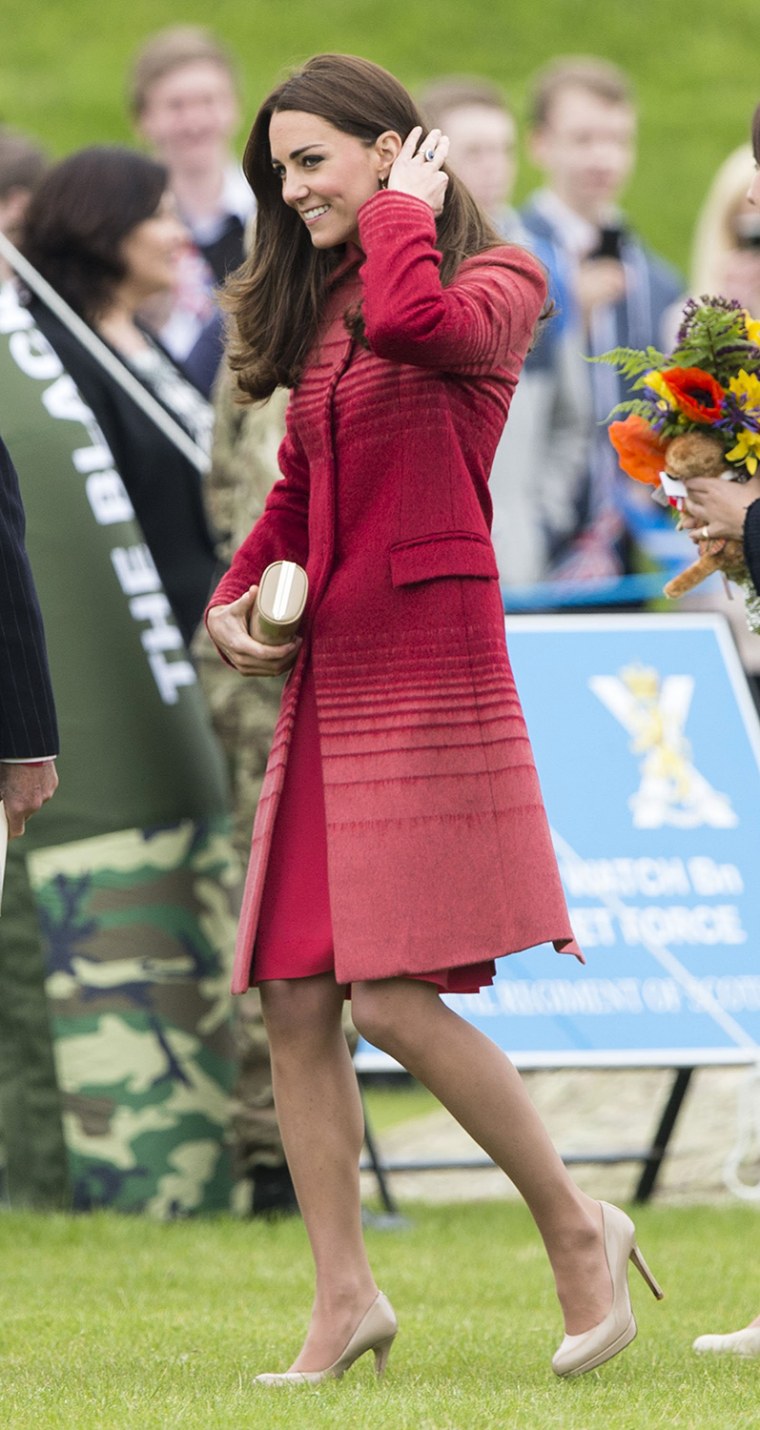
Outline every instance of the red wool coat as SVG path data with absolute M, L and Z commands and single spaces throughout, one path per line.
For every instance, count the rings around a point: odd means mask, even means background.
M 236 954 L 233 992 L 248 987 L 259 906 L 305 660 L 313 663 L 326 808 L 329 886 L 337 979 L 348 982 L 471 964 L 548 941 L 577 954 L 506 645 L 497 569 L 489 535 L 491 508 L 487 485 L 491 462 L 545 292 L 544 278 L 534 258 L 517 248 L 498 248 L 464 261 L 451 285 L 441 288 L 434 218 L 427 203 L 385 190 L 365 203 L 359 213 L 360 249 L 333 284 L 320 340 L 290 403 L 280 462 L 283 476 L 210 603 L 227 603 L 244 593 L 272 559 L 294 559 L 307 567 L 310 585 L 302 651 L 287 684 L 255 823 Z M 351 339 L 342 316 L 362 298 L 368 350 Z

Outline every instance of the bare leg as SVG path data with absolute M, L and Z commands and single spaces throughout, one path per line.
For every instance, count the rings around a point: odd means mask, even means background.
M 353 985 L 353 1015 L 357 1028 L 372 1042 L 390 1054 L 435 1094 L 463 1127 L 511 1179 L 525 1199 L 542 1236 L 551 1263 L 568 1334 L 579 1334 L 600 1322 L 611 1306 L 612 1290 L 602 1239 L 602 1222 L 600 1205 L 577 1188 L 554 1148 L 515 1068 L 495 1044 L 445 1006 L 433 984 L 417 981 L 397 979 Z
M 361 1224 L 359 1164 L 364 1131 L 363 1114 L 356 1079 L 341 1022 L 344 992 L 331 975 L 261 984 L 262 1005 L 270 1042 L 275 1103 L 285 1151 L 314 1257 L 316 1272 L 316 1291 L 310 1328 L 302 1350 L 290 1370 L 315 1371 L 327 1368 L 340 1354 L 377 1291 L 366 1255 Z

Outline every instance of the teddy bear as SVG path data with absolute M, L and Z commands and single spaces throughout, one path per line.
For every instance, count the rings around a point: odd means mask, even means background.
M 742 542 L 734 539 L 701 539 L 697 543 L 700 554 L 690 566 L 666 583 L 663 589 L 666 596 L 676 599 L 685 595 L 715 571 L 722 571 L 726 577 L 735 581 L 746 579 L 747 571 Z M 665 454 L 665 469 L 670 476 L 683 480 L 698 477 L 713 477 L 718 480 L 727 469 L 724 448 L 720 440 L 703 432 L 692 431 L 674 438 L 668 444 Z

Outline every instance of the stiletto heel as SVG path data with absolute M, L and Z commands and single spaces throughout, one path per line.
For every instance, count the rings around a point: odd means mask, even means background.
M 642 1277 L 648 1285 L 656 1299 L 661 1300 L 664 1298 L 664 1293 L 650 1269 L 637 1244 L 634 1242 L 630 1254 L 630 1259 Z
M 382 1292 L 379 1292 L 352 1334 L 343 1352 L 332 1365 L 324 1370 L 313 1372 L 266 1373 L 255 1376 L 255 1383 L 268 1386 L 282 1386 L 298 1384 L 318 1384 L 327 1379 L 340 1379 L 354 1362 L 369 1350 L 374 1351 L 376 1372 L 379 1377 L 384 1373 L 392 1343 L 397 1333 L 397 1321 L 391 1305 Z
M 377 1376 L 380 1377 L 384 1374 L 394 1337 L 395 1334 L 388 1337 L 385 1341 L 378 1344 L 373 1347 L 375 1359 L 375 1368 Z
M 630 1218 L 617 1207 L 601 1201 L 604 1247 L 612 1285 L 612 1306 L 606 1317 L 590 1330 L 578 1335 L 566 1335 L 551 1363 L 556 1375 L 567 1377 L 577 1376 L 601 1365 L 625 1348 L 636 1336 L 637 1328 L 631 1305 L 628 1283 L 628 1260 L 632 1261 L 657 1298 L 662 1299 L 663 1293 L 636 1244 L 634 1225 Z

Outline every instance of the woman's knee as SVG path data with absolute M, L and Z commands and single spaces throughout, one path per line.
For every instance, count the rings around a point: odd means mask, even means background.
M 322 1037 L 331 1033 L 335 1025 L 339 1026 L 342 1003 L 342 990 L 338 990 L 332 979 L 318 978 L 266 981 L 259 985 L 265 1025 L 270 1042 L 280 1045 L 289 1042 Z
M 419 1027 L 419 1016 L 424 1011 L 426 994 L 418 985 L 406 980 L 387 980 L 354 984 L 352 990 L 352 1017 L 357 1030 L 368 1042 L 402 1061 L 415 1042 L 415 1029 Z

